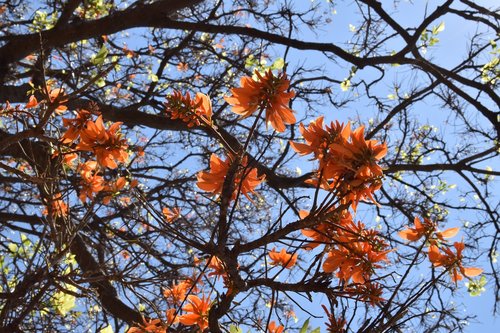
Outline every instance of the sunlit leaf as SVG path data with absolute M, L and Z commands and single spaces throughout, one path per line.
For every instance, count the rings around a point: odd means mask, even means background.
M 309 322 L 310 318 L 308 318 L 304 323 L 299 332 L 300 333 L 307 333 L 307 331 L 309 327 Z
M 108 54 L 108 51 L 105 44 L 103 44 L 101 48 L 95 56 L 90 60 L 92 64 L 99 66 L 102 66 Z

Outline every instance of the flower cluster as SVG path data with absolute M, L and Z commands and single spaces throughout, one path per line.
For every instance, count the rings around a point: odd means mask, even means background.
M 112 123 L 107 129 L 101 115 L 94 122 L 93 117 L 93 113 L 87 110 L 81 109 L 76 112 L 75 118 L 62 118 L 63 124 L 67 129 L 60 139 L 61 144 L 60 151 L 54 153 L 54 157 L 58 155 L 62 155 L 64 164 L 73 169 L 79 174 L 80 178 L 79 200 L 83 203 L 90 199 L 92 201 L 97 193 L 104 193 L 102 200 L 103 204 L 108 204 L 112 198 L 128 184 L 132 187 L 136 186 L 135 181 L 129 183 L 125 177 L 119 177 L 116 179 L 104 179 L 105 168 L 116 169 L 118 165 L 126 162 L 129 156 L 127 141 L 120 132 L 121 122 Z M 72 164 L 77 160 L 79 156 L 87 160 L 76 165 L 76 169 Z M 87 152 L 91 154 L 81 154 Z
M 351 131 L 350 124 L 345 125 L 338 122 L 332 123 L 324 128 L 323 117 L 319 117 L 306 128 L 303 124 L 299 124 L 299 129 L 306 143 L 291 142 L 292 148 L 301 155 L 313 154 L 315 159 L 319 161 L 319 166 L 316 179 L 311 180 L 313 184 L 320 184 L 324 189 L 337 190 L 341 197 L 343 203 L 350 203 L 355 211 L 360 200 L 369 199 L 374 202 L 373 193 L 381 187 L 383 174 L 382 167 L 377 163 L 387 154 L 387 147 L 385 143 L 380 144 L 377 140 L 365 140 L 363 126 Z
M 53 218 L 60 218 L 64 217 L 68 215 L 68 207 L 67 203 L 63 200 L 62 195 L 61 193 L 56 193 L 53 197 L 45 206 L 46 206 L 45 210 L 43 211 L 43 215 L 49 215 Z
M 436 267 L 442 267 L 450 273 L 451 279 L 455 283 L 463 279 L 464 276 L 470 278 L 481 274 L 484 270 L 472 267 L 470 268 L 463 267 L 462 261 L 464 257 L 462 253 L 465 247 L 464 242 L 454 242 L 453 246 L 455 253 L 452 249 L 452 246 L 449 245 L 446 239 L 456 236 L 460 228 L 452 228 L 442 231 L 438 231 L 437 224 L 429 219 L 425 218 L 423 224 L 417 216 L 414 221 L 414 228 L 408 228 L 399 232 L 399 236 L 411 242 L 415 242 L 424 237 L 424 241 L 429 245 L 428 252 L 429 261 Z
M 198 173 L 197 178 L 198 179 L 197 186 L 202 190 L 216 194 L 221 194 L 226 176 L 233 161 L 233 157 L 230 156 L 224 160 L 220 159 L 217 155 L 212 154 L 210 160 L 210 172 L 204 171 Z M 265 176 L 258 176 L 257 169 L 248 167 L 247 159 L 245 156 L 242 161 L 241 165 L 237 166 L 236 174 L 233 180 L 235 184 L 231 198 L 231 200 L 235 200 L 239 190 L 243 194 L 250 200 L 249 193 L 255 193 L 254 190 L 264 180 Z
M 48 98 L 38 101 L 34 95 L 31 95 L 28 102 L 25 107 L 28 108 L 33 108 L 38 106 L 41 104 L 47 104 L 53 107 L 55 112 L 58 114 L 62 114 L 68 109 L 66 105 L 64 105 L 68 100 L 63 88 L 58 88 L 52 89 L 50 83 L 48 83 L 44 92 Z
M 295 91 L 289 91 L 290 82 L 284 72 L 275 77 L 270 69 L 263 75 L 255 70 L 256 79 L 246 76 L 242 77 L 240 81 L 241 87 L 231 89 L 231 96 L 224 99 L 232 106 L 232 111 L 237 114 L 247 117 L 259 110 L 266 110 L 265 119 L 266 124 L 270 124 L 277 132 L 285 132 L 285 124 L 294 124 L 296 121 L 293 111 L 288 106 L 291 98 L 295 97 Z
M 165 104 L 165 112 L 167 116 L 172 119 L 179 119 L 186 123 L 188 127 L 200 126 L 201 124 L 210 125 L 212 121 L 212 107 L 210 99 L 207 95 L 199 92 L 197 93 L 195 98 L 193 100 L 188 92 L 184 95 L 179 91 L 174 91 L 171 95 L 167 96 Z
M 298 253 L 292 254 L 287 253 L 285 249 L 281 249 L 281 251 L 280 252 L 276 252 L 274 247 L 269 253 L 269 257 L 270 257 L 272 261 L 271 262 L 272 265 L 279 265 L 285 268 L 289 269 L 294 266 L 296 262 L 298 257 Z
M 130 328 L 126 333 L 149 333 L 151 329 L 155 329 L 150 332 L 158 333 L 164 333 L 169 332 L 170 326 L 178 324 L 189 326 L 198 326 L 200 331 L 204 331 L 208 326 L 208 315 L 211 305 L 210 298 L 204 295 L 200 298 L 199 296 L 189 293 L 199 291 L 194 282 L 190 280 L 184 280 L 176 284 L 169 288 L 164 290 L 163 294 L 170 307 L 166 311 L 166 320 L 164 324 L 160 319 L 155 319 L 151 322 Z
M 88 151 L 94 154 L 99 165 L 113 169 L 117 168 L 118 166 L 117 162 L 125 163 L 128 157 L 128 153 L 127 151 L 128 145 L 126 139 L 124 139 L 119 131 L 122 122 L 113 123 L 107 130 L 103 121 L 102 116 L 99 116 L 95 122 L 91 120 L 87 121 L 84 128 L 80 132 L 80 142 L 76 145 L 76 149 L 82 151 Z
M 350 213 L 346 211 L 337 212 L 333 209 L 331 215 L 325 220 L 312 227 L 301 231 L 305 236 L 314 239 L 311 243 L 306 246 L 306 249 L 311 249 L 316 247 L 321 244 L 324 244 L 325 248 L 324 252 L 328 253 L 327 257 L 323 264 L 323 271 L 327 273 L 336 272 L 336 276 L 343 282 L 347 283 L 352 279 L 353 283 L 362 284 L 369 283 L 376 269 L 383 267 L 382 262 L 388 262 L 387 254 L 391 251 L 386 241 L 381 237 L 377 231 L 371 229 L 367 229 L 362 222 L 355 223 Z M 304 219 L 309 213 L 302 211 L 301 215 Z

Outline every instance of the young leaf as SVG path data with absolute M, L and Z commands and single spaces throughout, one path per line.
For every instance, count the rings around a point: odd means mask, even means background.
M 308 318 L 304 323 L 302 327 L 299 332 L 300 333 L 307 333 L 307 331 L 309 327 L 309 322 L 310 318 Z
M 348 91 L 351 85 L 351 83 L 349 79 L 347 79 L 340 83 L 341 90 L 345 92 Z
M 441 32 L 445 29 L 445 22 L 441 22 L 438 26 L 433 27 L 432 32 L 433 35 L 435 35 Z
M 231 333 L 243 333 L 242 329 L 237 326 L 232 324 L 231 326 L 230 324 L 229 331 Z
M 99 67 L 103 65 L 106 57 L 108 55 L 108 51 L 105 45 L 103 44 L 101 48 L 95 56 L 91 59 L 91 63 Z
M 114 333 L 111 325 L 109 325 L 99 331 L 99 333 Z
M 280 57 L 281 58 L 277 58 L 271 66 L 271 69 L 276 70 L 280 70 L 284 68 L 285 63 L 284 59 Z

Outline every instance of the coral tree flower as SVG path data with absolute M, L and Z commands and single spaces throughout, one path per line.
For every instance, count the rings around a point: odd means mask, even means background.
M 88 121 L 91 120 L 92 115 L 88 110 L 81 109 L 76 112 L 76 118 L 62 118 L 63 125 L 68 128 L 61 138 L 61 142 L 65 144 L 69 144 L 77 140 L 81 133 L 85 128 Z
M 50 103 L 55 105 L 56 106 L 55 111 L 56 113 L 61 114 L 67 110 L 67 106 L 66 106 L 62 103 L 64 103 L 68 101 L 65 94 L 64 89 L 60 88 L 52 89 L 51 90 L 49 85 L 47 88 L 50 89 L 49 95 L 49 97 Z
M 327 327 L 327 332 L 330 333 L 345 333 L 346 331 L 345 327 L 347 323 L 347 321 L 343 318 L 345 317 L 335 318 L 334 314 L 329 312 L 325 305 L 321 305 L 325 312 L 327 316 L 328 320 L 329 321 L 325 323 Z
M 282 325 L 278 325 L 274 322 L 276 321 L 271 321 L 268 326 L 268 332 L 271 333 L 282 333 L 284 331 L 284 327 Z
M 443 253 L 440 252 L 438 247 L 434 244 L 430 245 L 428 253 L 429 259 L 433 264 L 436 267 L 442 266 L 443 267 L 450 272 L 451 277 L 452 281 L 456 283 L 458 281 L 462 280 L 464 276 L 469 277 L 473 277 L 480 274 L 484 271 L 479 268 L 473 268 L 475 267 L 467 268 L 463 267 L 462 262 L 463 257 L 462 252 L 464 250 L 465 246 L 463 242 L 455 242 L 454 245 L 456 252 L 455 254 L 451 249 L 447 247 L 442 247 Z
M 168 117 L 172 119 L 179 119 L 187 123 L 188 127 L 200 126 L 202 124 L 210 125 L 212 121 L 212 105 L 209 97 L 203 93 L 197 92 L 195 99 L 192 99 L 188 91 L 184 96 L 180 91 L 174 91 L 171 95 L 167 96 L 165 104 L 165 111 Z
M 383 267 L 382 262 L 388 262 L 387 254 L 392 251 L 388 249 L 389 246 L 377 231 L 367 229 L 363 223 L 359 222 L 357 224 L 352 221 L 346 221 L 346 224 L 337 225 L 336 230 L 331 232 L 332 236 L 330 241 L 332 245 L 330 247 L 327 258 L 323 264 L 323 270 L 327 273 L 336 272 L 338 278 L 346 282 L 351 279 L 355 283 L 367 283 L 376 269 Z
M 342 203 L 350 203 L 355 211 L 359 201 L 369 199 L 376 204 L 373 193 L 381 187 L 381 180 L 384 172 L 378 162 L 387 154 L 387 147 L 385 143 L 380 143 L 376 140 L 365 140 L 364 135 L 364 127 L 362 126 L 354 130 L 350 129 L 350 124 L 345 125 L 337 122 L 324 127 L 323 117 L 319 117 L 306 128 L 300 123 L 299 129 L 305 139 L 305 143 L 291 142 L 292 148 L 301 155 L 313 154 L 315 159 L 319 160 L 319 167 L 316 179 L 309 180 L 311 184 L 319 185 L 328 190 L 336 190 L 342 198 Z
M 124 163 L 128 157 L 128 153 L 126 150 L 128 146 L 126 139 L 122 139 L 119 129 L 122 123 L 120 122 L 113 123 L 108 129 L 105 128 L 102 116 L 99 116 L 95 122 L 91 121 L 87 121 L 84 129 L 80 133 L 80 142 L 76 147 L 76 149 L 84 151 L 89 151 L 94 153 L 99 164 L 104 167 L 114 169 L 118 166 L 117 162 L 121 162 Z
M 193 325 L 198 325 L 201 331 L 205 330 L 208 326 L 208 314 L 210 307 L 210 302 L 209 298 L 202 297 L 202 299 L 195 295 L 188 295 L 187 299 L 189 303 L 183 307 L 184 312 L 185 311 L 189 313 L 179 316 L 179 321 L 181 324 L 190 326 Z
M 430 239 L 435 232 L 436 239 L 442 240 L 453 237 L 459 232 L 460 228 L 456 227 L 447 229 L 441 232 L 436 232 L 437 228 L 437 225 L 429 219 L 425 218 L 423 224 L 418 217 L 415 217 L 414 222 L 414 228 L 408 228 L 399 232 L 398 235 L 402 238 L 412 242 L 419 240 L 421 237 L 426 236 Z
M 164 207 L 162 210 L 163 215 L 168 223 L 173 223 L 176 219 L 180 218 L 181 214 L 180 208 L 176 207 L 174 207 L 171 209 L 167 207 Z
M 145 319 L 143 324 L 139 326 L 132 327 L 126 332 L 129 333 L 166 333 L 167 328 L 163 325 L 160 319 L 156 319 L 148 320 Z
M 33 108 L 37 106 L 38 106 L 39 103 L 38 102 L 35 96 L 33 95 L 32 94 L 29 98 L 29 100 L 25 107 L 26 108 Z
M 81 178 L 80 184 L 81 186 L 79 197 L 82 203 L 84 203 L 88 197 L 91 201 L 94 197 L 94 194 L 99 192 L 104 189 L 104 178 L 99 175 L 98 165 L 96 161 L 88 161 L 79 166 L 79 170 Z
M 197 178 L 198 179 L 197 186 L 204 191 L 211 192 L 214 194 L 220 194 L 222 191 L 225 178 L 232 162 L 230 157 L 226 158 L 224 161 L 214 154 L 212 154 L 210 160 L 210 172 L 204 171 L 198 173 Z M 238 170 L 234 179 L 234 183 L 237 184 L 234 189 L 231 199 L 234 200 L 237 194 L 239 185 L 241 181 L 241 193 L 245 195 L 250 200 L 248 193 L 255 193 L 254 189 L 265 179 L 264 175 L 259 177 L 257 174 L 257 169 L 253 168 L 246 168 L 247 162 L 246 156 L 242 161 L 242 165 L 238 166 Z
M 164 296 L 170 304 L 174 305 L 179 304 L 184 300 L 188 291 L 192 286 L 192 285 L 189 281 L 185 280 L 181 281 L 177 284 L 173 284 L 170 288 L 164 290 L 163 293 Z
M 118 194 L 127 184 L 128 183 L 125 177 L 120 177 L 115 180 L 116 181 L 111 181 L 106 184 L 103 189 L 104 192 L 107 192 L 107 195 L 103 197 L 102 202 L 104 204 L 109 204 L 112 198 Z
M 166 310 L 167 325 L 170 326 L 178 323 L 179 321 L 179 317 L 180 316 L 176 315 L 176 310 L 175 308 L 171 308 Z
M 62 193 L 58 193 L 54 195 L 54 196 L 48 203 L 46 206 L 45 210 L 43 211 L 43 215 L 51 215 L 51 217 L 56 218 L 64 217 L 68 215 L 68 206 L 62 198 Z
M 237 114 L 247 117 L 251 115 L 260 109 L 266 111 L 265 118 L 266 124 L 270 124 L 277 132 L 285 132 L 285 124 L 294 124 L 296 120 L 293 112 L 288 105 L 290 101 L 295 95 L 294 91 L 287 92 L 291 83 L 284 72 L 275 77 L 270 69 L 263 75 L 256 71 L 257 80 L 247 76 L 242 77 L 240 81 L 240 87 L 231 89 L 231 96 L 224 99 L 232 106 L 232 111 Z
M 63 104 L 68 101 L 65 94 L 64 89 L 61 88 L 51 89 L 50 84 L 47 85 L 47 90 L 50 103 L 54 105 L 56 109 L 54 109 L 57 114 L 61 114 L 65 112 L 68 108 Z M 34 95 L 31 95 L 28 102 L 25 107 L 28 108 L 32 108 L 37 107 L 39 104 L 47 102 L 43 100 L 39 103 L 37 99 Z
M 322 244 L 330 244 L 334 238 L 338 235 L 338 229 L 353 224 L 352 217 L 350 212 L 346 210 L 342 210 L 342 212 L 336 214 L 331 218 L 321 222 L 311 228 L 303 229 L 301 231 L 303 235 L 314 240 L 312 241 L 304 247 L 307 250 L 311 250 Z M 309 215 L 309 212 L 302 210 L 299 213 L 300 217 L 303 219 Z
M 335 176 L 336 172 L 329 173 L 330 170 L 334 169 L 335 164 L 331 165 L 335 158 L 332 153 L 331 148 L 334 143 L 346 146 L 351 132 L 350 124 L 345 125 L 342 123 L 336 122 L 332 122 L 324 128 L 324 117 L 320 116 L 309 124 L 307 128 L 302 124 L 299 124 L 299 130 L 307 143 L 291 142 L 290 143 L 293 149 L 302 156 L 310 154 L 314 154 L 314 158 L 318 160 L 320 164 L 319 170 L 323 169 L 328 174 L 324 174 L 324 178 L 331 178 Z
M 214 256 L 213 255 L 208 263 L 208 268 L 212 270 L 214 270 L 207 275 L 209 276 L 226 276 L 226 270 L 223 261 L 218 258 L 219 257 Z
M 285 249 L 281 249 L 281 251 L 276 253 L 275 248 L 269 252 L 269 256 L 272 260 L 271 264 L 274 265 L 279 265 L 285 268 L 289 269 L 294 266 L 297 260 L 298 256 L 298 254 L 291 254 L 287 253 Z

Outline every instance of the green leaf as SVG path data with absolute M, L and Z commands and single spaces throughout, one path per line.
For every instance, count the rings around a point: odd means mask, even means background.
M 315 329 L 310 332 L 311 333 L 320 333 L 321 331 L 320 327 L 319 327 Z
M 242 329 L 237 326 L 232 324 L 231 326 L 230 324 L 229 331 L 231 333 L 243 333 Z
M 106 57 L 107 57 L 108 53 L 108 51 L 104 43 L 101 48 L 95 56 L 91 59 L 91 63 L 100 67 L 101 66 L 103 65 Z
M 108 326 L 100 330 L 99 333 L 113 333 L 113 330 L 111 325 L 108 325 Z
M 149 77 L 152 83 L 153 82 L 158 82 L 159 79 L 157 75 L 152 73 L 149 75 Z
M 441 32 L 445 29 L 445 22 L 441 22 L 438 26 L 433 27 L 432 32 L 433 35 L 435 35 Z
M 344 81 L 340 83 L 341 90 L 345 92 L 348 91 L 351 85 L 351 83 L 349 79 L 348 79 L 344 80 Z
M 8 246 L 7 246 L 9 250 L 13 253 L 17 253 L 18 251 L 18 246 L 14 243 L 9 243 Z
M 486 277 L 484 276 L 480 276 L 482 277 L 478 280 L 472 280 L 472 278 L 469 282 L 465 283 L 468 289 L 469 295 L 473 297 L 480 296 L 483 292 L 487 291 L 485 287 L 487 283 Z
M 251 55 L 247 56 L 249 57 L 245 60 L 245 66 L 246 68 L 250 68 L 255 66 L 258 65 L 258 61 L 255 57 L 255 56 L 251 54 Z
M 22 244 L 23 243 L 30 243 L 29 239 L 28 238 L 25 234 L 21 233 L 20 236 Z
M 63 291 L 58 291 L 53 295 L 51 302 L 54 307 L 58 313 L 62 316 L 64 316 L 76 306 L 76 297 Z M 72 291 L 76 291 L 76 287 L 72 285 L 64 285 L 63 287 L 68 290 Z
M 309 322 L 310 318 L 308 318 L 304 323 L 302 327 L 299 332 L 300 333 L 307 333 L 307 331 L 309 327 Z
M 96 80 L 95 84 L 100 88 L 104 87 L 106 84 L 104 78 L 100 77 L 100 78 Z
M 439 42 L 439 38 L 433 37 L 432 36 L 429 40 L 429 41 L 428 45 L 431 46 L 433 46 Z
M 285 63 L 284 59 L 280 57 L 281 58 L 277 58 L 271 66 L 271 69 L 276 70 L 280 70 L 284 68 Z

